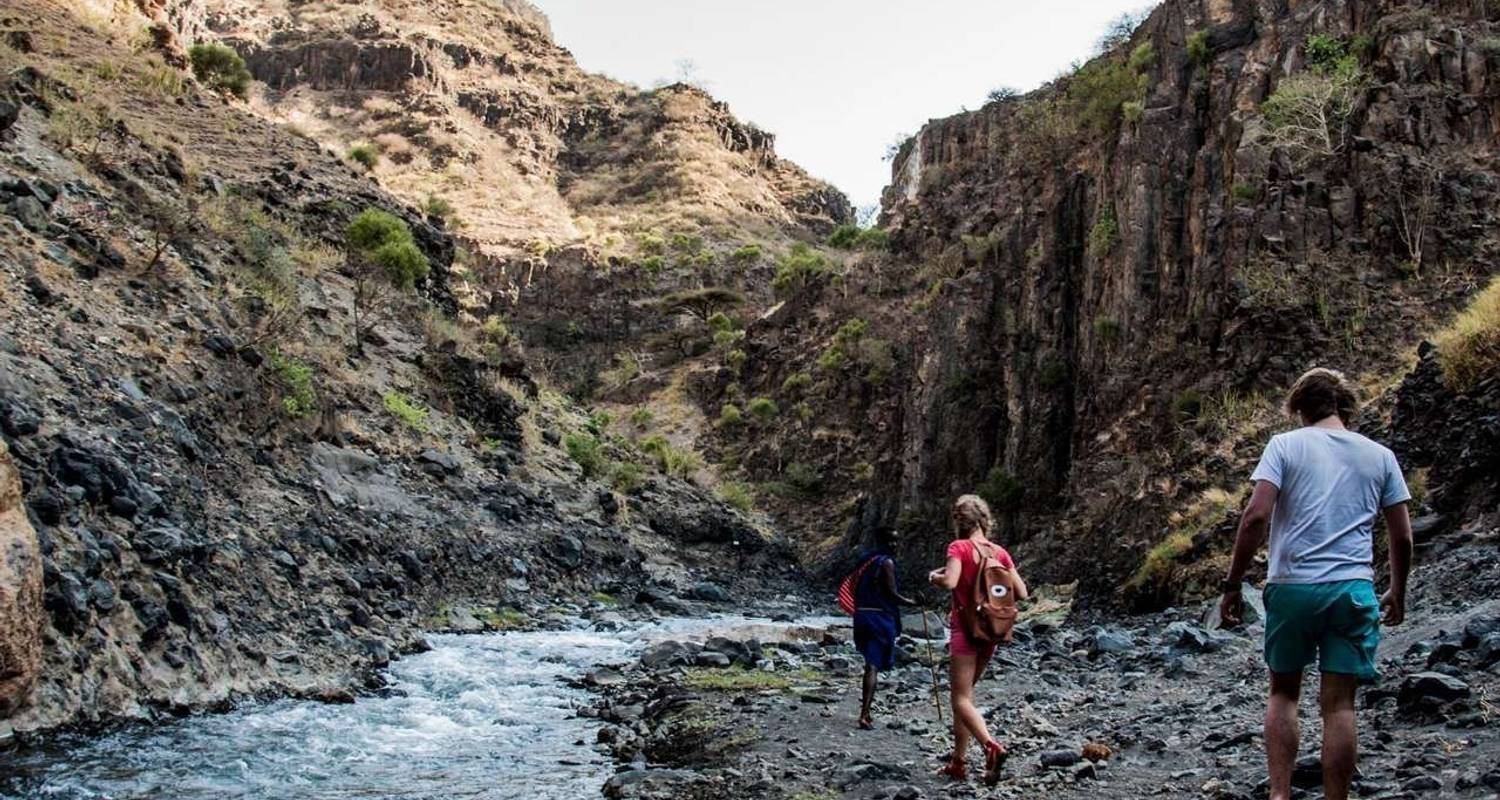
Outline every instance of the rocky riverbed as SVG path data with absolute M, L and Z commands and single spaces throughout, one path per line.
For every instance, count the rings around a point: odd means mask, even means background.
M 1264 685 L 1259 622 L 1233 632 L 1207 628 L 1207 609 L 1185 608 L 1123 621 L 1062 628 L 1040 618 L 1024 625 L 1015 645 L 1002 650 L 980 692 L 980 706 L 1013 755 L 998 789 L 940 780 L 933 774 L 952 742 L 934 707 L 926 643 L 907 637 L 901 666 L 882 679 L 874 731 L 857 731 L 859 661 L 844 627 L 831 627 L 814 642 L 773 644 L 731 639 L 655 645 L 628 669 L 594 674 L 602 699 L 588 713 L 609 722 L 598 739 L 616 758 L 620 770 L 604 788 L 609 798 L 793 798 L 1052 797 L 1264 798 L 1264 755 L 1261 731 Z M 1500 683 L 1500 601 L 1489 600 L 1500 574 L 1495 532 L 1465 531 L 1430 544 L 1431 563 L 1419 568 L 1409 623 L 1385 633 L 1379 681 L 1361 691 L 1361 751 L 1359 797 L 1493 797 L 1500 793 L 1500 733 L 1493 703 Z M 1301 797 L 1321 796 L 1316 744 L 1321 732 L 1311 694 L 1304 699 L 1303 754 L 1295 779 Z M 943 661 L 944 641 L 931 641 L 934 657 Z

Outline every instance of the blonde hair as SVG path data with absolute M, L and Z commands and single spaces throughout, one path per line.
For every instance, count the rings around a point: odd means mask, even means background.
M 987 537 L 992 527 L 992 515 L 987 502 L 977 495 L 968 494 L 961 496 L 954 501 L 951 512 L 955 534 L 960 537 L 969 535 L 975 528 L 979 528 Z

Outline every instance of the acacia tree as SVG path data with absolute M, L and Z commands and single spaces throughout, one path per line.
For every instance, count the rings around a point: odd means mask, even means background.
M 407 224 L 390 213 L 374 208 L 368 208 L 357 216 L 346 229 L 346 264 L 354 283 L 351 313 L 354 327 L 355 354 L 362 356 L 364 335 L 373 324 L 373 320 L 397 293 L 411 292 L 417 282 L 428 274 L 429 264 L 426 257 L 416 245 Z
M 1344 150 L 1350 134 L 1350 123 L 1366 84 L 1365 76 L 1354 57 L 1346 57 L 1329 67 L 1298 74 L 1284 79 L 1262 107 L 1273 143 L 1284 148 L 1296 163 L 1302 165 L 1333 156 Z

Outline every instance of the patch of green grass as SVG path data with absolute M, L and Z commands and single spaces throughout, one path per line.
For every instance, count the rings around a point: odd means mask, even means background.
M 1432 338 L 1436 346 L 1445 384 L 1454 391 L 1462 392 L 1471 389 L 1485 377 L 1500 372 L 1500 278 L 1490 283 L 1453 322 Z
M 347 153 L 347 157 L 367 171 L 373 170 L 380 162 L 380 152 L 374 145 L 366 144 L 358 144 L 350 148 Z
M 596 592 L 589 594 L 590 601 L 597 604 L 609 606 L 617 606 L 621 604 L 621 601 L 613 595 L 605 592 Z
M 743 414 L 741 410 L 737 405 L 730 403 L 725 403 L 721 408 L 719 421 L 721 425 L 728 426 L 740 425 L 743 421 Z
M 977 489 L 978 494 L 997 512 L 1012 510 L 1019 506 L 1025 494 L 1025 487 L 1016 477 L 1000 466 L 996 466 L 990 470 L 985 479 Z
M 402 393 L 395 391 L 387 391 L 382 397 L 383 404 L 387 411 L 398 418 L 402 423 L 413 430 L 420 432 L 426 432 L 428 428 L 429 411 Z
M 642 467 L 635 463 L 623 461 L 614 463 L 610 471 L 610 478 L 611 486 L 615 491 L 628 495 L 637 492 L 644 484 L 645 480 Z
M 518 630 L 526 626 L 527 616 L 518 610 L 511 608 L 481 608 L 473 610 L 475 617 L 485 624 L 491 630 L 503 631 Z
M 790 691 L 796 686 L 820 681 L 826 678 L 826 673 L 807 668 L 786 672 L 773 672 L 736 666 L 728 668 L 691 668 L 686 670 L 683 677 L 683 684 L 694 690 L 727 692 L 750 691 Z
M 727 481 L 719 484 L 715 489 L 716 496 L 724 503 L 744 513 L 750 513 L 754 508 L 754 495 L 753 488 L 748 484 L 741 482 Z

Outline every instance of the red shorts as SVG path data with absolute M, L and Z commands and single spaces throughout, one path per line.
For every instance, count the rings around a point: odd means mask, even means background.
M 950 654 L 954 656 L 973 656 L 986 661 L 993 655 L 996 645 L 990 644 L 976 645 L 970 642 L 955 610 L 950 616 L 949 622 L 950 636 Z

